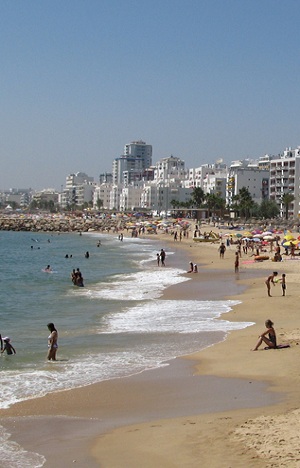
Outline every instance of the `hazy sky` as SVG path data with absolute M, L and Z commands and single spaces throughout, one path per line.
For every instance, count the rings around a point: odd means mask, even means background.
M 0 116 L 1 120 L 0 157 L 0 189 L 31 187 L 37 189 L 49 187 L 61 188 L 67 174 L 82 171 L 98 180 L 99 172 L 111 171 L 113 159 L 123 153 L 124 144 L 140 138 L 153 146 L 153 163 L 172 154 L 183 159 L 189 168 L 221 158 L 226 162 L 245 157 L 256 158 L 266 153 L 277 154 L 287 147 L 300 145 L 299 119 L 300 103 L 300 0 L 0 0 Z

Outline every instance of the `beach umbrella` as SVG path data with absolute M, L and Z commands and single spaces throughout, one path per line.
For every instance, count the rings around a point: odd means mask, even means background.
M 263 238 L 265 240 L 274 240 L 274 236 L 272 235 L 264 235 Z
M 242 237 L 243 237 L 243 235 L 239 233 L 236 233 L 235 236 L 239 238 Z
M 295 239 L 293 235 L 292 234 L 288 234 L 284 236 L 284 239 L 288 241 L 289 239 L 291 241 Z
M 283 241 L 282 246 L 286 248 L 290 248 L 290 242 L 284 242 Z
M 264 237 L 265 236 L 271 236 L 274 234 L 270 231 L 266 231 L 262 233 Z
M 252 240 L 255 242 L 261 242 L 261 239 L 257 237 L 254 237 Z

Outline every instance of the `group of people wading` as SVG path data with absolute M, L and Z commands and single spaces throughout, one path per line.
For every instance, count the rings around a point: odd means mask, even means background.
M 80 287 L 84 287 L 83 278 L 79 268 L 75 269 L 77 270 L 73 269 L 71 275 L 71 277 L 72 283 L 76 286 Z

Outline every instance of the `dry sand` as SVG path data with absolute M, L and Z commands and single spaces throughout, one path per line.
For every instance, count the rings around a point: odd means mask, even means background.
M 52 394 L 42 398 L 21 403 L 0 412 L 1 422 L 12 433 L 12 437 L 26 449 L 43 454 L 47 459 L 46 467 L 84 466 L 109 468 L 204 467 L 300 467 L 299 437 L 300 421 L 299 388 L 300 316 L 297 305 L 299 301 L 300 260 L 285 260 L 280 263 L 241 263 L 239 274 L 234 273 L 235 246 L 227 249 L 224 261 L 218 257 L 218 244 L 196 244 L 190 239 L 185 239 L 175 247 L 180 250 L 179 259 L 186 262 L 187 269 L 190 260 L 204 266 L 204 273 L 191 274 L 191 281 L 169 288 L 163 298 L 202 298 L 205 294 L 212 299 L 224 297 L 243 301 L 225 316 L 227 320 L 256 322 L 254 326 L 230 333 L 226 340 L 198 353 L 172 361 L 168 367 L 124 379 L 118 379 L 79 389 Z M 274 321 L 279 343 L 288 343 L 292 346 L 288 349 L 249 351 L 255 346 L 258 336 L 264 329 L 264 321 L 269 318 Z M 280 283 L 272 287 L 272 297 L 268 298 L 264 280 L 274 269 L 287 275 L 287 296 L 282 298 Z M 160 235 L 160 244 L 174 243 L 171 236 Z M 250 258 L 242 256 L 242 262 Z

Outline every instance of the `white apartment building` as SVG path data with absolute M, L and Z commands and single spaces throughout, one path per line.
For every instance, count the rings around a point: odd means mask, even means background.
M 82 172 L 76 172 L 78 173 L 70 174 L 66 177 L 66 189 L 72 189 L 73 186 L 79 185 L 85 183 L 94 182 L 94 178 L 93 177 L 89 177 L 86 173 Z
M 295 199 L 290 205 L 288 215 L 297 219 L 300 215 L 300 148 L 299 146 L 295 149 L 287 148 L 281 156 L 271 160 L 270 165 L 270 199 L 274 200 L 278 205 L 280 209 L 280 214 L 283 218 L 285 215 L 285 208 L 282 202 L 282 195 L 289 193 L 293 195 Z
M 114 184 L 111 186 L 110 197 L 110 202 L 109 209 L 112 210 L 120 210 L 120 201 L 121 193 L 123 188 L 122 184 Z
M 161 181 L 171 179 L 175 179 L 183 180 L 187 178 L 187 172 L 185 169 L 185 162 L 179 158 L 171 155 L 171 156 L 162 159 L 156 163 L 154 170 L 154 181 Z
M 225 201 L 226 197 L 227 177 L 227 173 L 222 176 L 219 176 L 215 174 L 207 174 L 203 182 L 203 187 L 202 187 L 205 194 L 213 194 L 224 199 Z
M 228 170 L 226 164 L 224 164 L 222 159 L 218 159 L 214 164 L 205 164 L 200 166 L 200 167 L 189 169 L 188 174 L 188 187 L 201 187 L 207 194 L 211 192 L 206 192 L 207 176 L 211 174 L 216 175 L 221 178 L 226 177 L 227 179 Z
M 171 202 L 174 200 L 178 202 L 185 202 L 189 201 L 191 197 L 192 189 L 185 187 L 177 183 L 179 182 L 174 180 L 166 182 L 161 181 L 160 183 L 152 182 L 147 183 L 144 187 L 141 194 L 141 207 L 153 210 L 159 212 L 163 211 L 165 212 L 169 211 L 172 207 Z
M 123 211 L 132 211 L 137 208 L 141 208 L 141 196 L 143 189 L 144 188 L 139 186 L 133 185 L 129 185 L 131 186 L 124 187 L 121 192 L 120 195 L 120 210 Z
M 97 204 L 98 199 L 102 201 L 102 208 L 107 210 L 110 209 L 110 202 L 111 194 L 112 184 L 108 184 L 104 183 L 103 184 L 97 185 L 95 188 L 93 196 L 93 208 L 98 209 L 98 202 Z
M 91 183 L 85 183 L 77 185 L 75 189 L 76 191 L 76 205 L 81 206 L 86 203 L 91 204 L 93 203 L 93 196 L 95 188 L 95 183 L 89 182 Z
M 260 204 L 263 199 L 269 199 L 269 170 L 259 169 L 257 161 L 243 160 L 241 161 L 233 161 L 229 169 L 227 184 L 226 201 L 229 206 L 233 203 L 233 197 L 239 194 L 239 190 L 243 188 L 247 188 L 254 202 Z
M 76 205 L 81 206 L 85 203 L 89 203 L 93 201 L 93 194 L 95 186 L 93 177 L 89 177 L 86 173 L 78 172 L 73 174 L 69 174 L 66 178 L 66 188 L 62 192 L 59 197 L 59 202 L 62 208 L 70 207 Z

